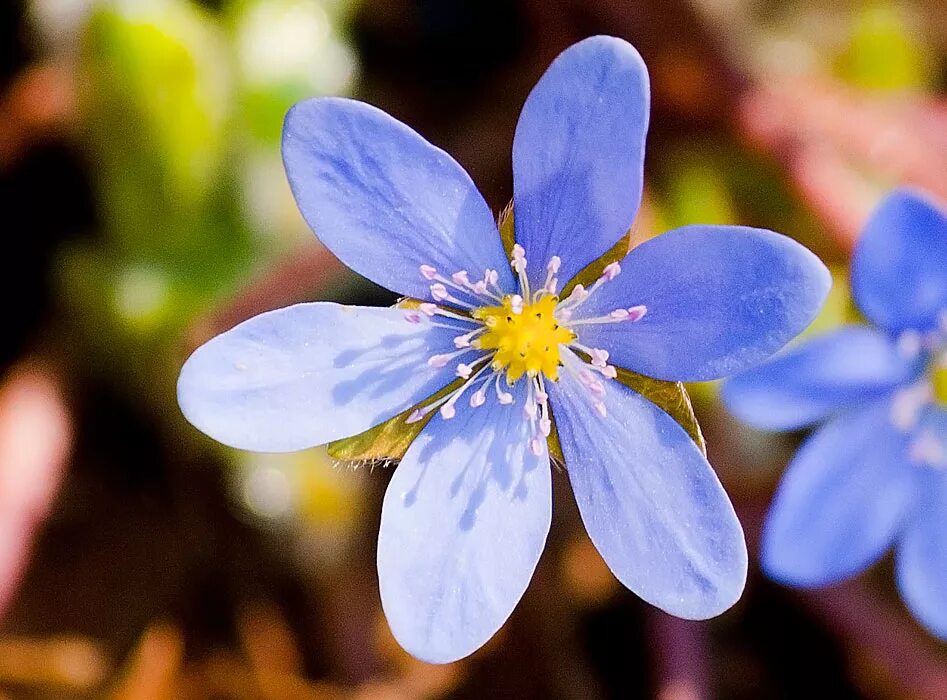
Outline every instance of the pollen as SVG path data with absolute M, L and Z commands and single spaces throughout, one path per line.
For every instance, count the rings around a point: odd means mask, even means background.
M 495 352 L 490 366 L 496 371 L 505 369 L 508 383 L 512 384 L 524 375 L 535 377 L 541 373 L 551 380 L 557 380 L 560 363 L 560 344 L 568 344 L 577 337 L 574 333 L 560 324 L 554 313 L 559 297 L 547 294 L 532 303 L 527 303 L 517 295 L 508 295 L 503 298 L 502 305 L 482 307 L 473 311 L 473 316 L 484 324 L 486 330 L 473 344 L 480 349 Z

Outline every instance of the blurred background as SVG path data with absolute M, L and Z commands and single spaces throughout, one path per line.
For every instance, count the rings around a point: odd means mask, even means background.
M 888 560 L 854 581 L 817 592 L 790 591 L 765 581 L 753 563 L 744 600 L 722 617 L 702 624 L 675 620 L 644 604 L 615 581 L 583 533 L 564 473 L 555 474 L 555 523 L 532 585 L 506 627 L 474 657 L 443 667 L 413 661 L 392 639 L 380 611 L 374 562 L 378 514 L 390 468 L 338 465 L 321 450 L 278 456 L 241 453 L 218 446 L 185 423 L 173 398 L 177 371 L 190 349 L 252 314 L 305 299 L 384 305 L 394 298 L 343 268 L 312 236 L 294 206 L 281 166 L 279 140 L 283 115 L 292 102 L 315 95 L 352 95 L 381 106 L 462 162 L 497 211 L 511 198 L 510 148 L 517 114 L 529 89 L 558 51 L 586 36 L 602 32 L 627 38 L 644 54 L 654 84 L 644 206 L 633 231 L 636 242 L 684 223 L 739 223 L 778 229 L 810 246 L 834 267 L 836 286 L 816 330 L 853 318 L 845 273 L 851 246 L 869 211 L 889 187 L 909 182 L 947 199 L 947 11 L 942 1 L 585 0 L 2 0 L 0 15 L 0 209 L 6 222 L 0 351 L 0 698 L 264 698 L 658 698 L 666 700 L 781 698 L 947 698 L 947 648 L 924 633 L 899 606 Z M 774 485 L 800 436 L 755 433 L 727 416 L 710 384 L 691 388 L 714 465 L 738 508 L 752 549 Z

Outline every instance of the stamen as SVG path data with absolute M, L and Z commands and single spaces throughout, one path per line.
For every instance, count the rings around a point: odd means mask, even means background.
M 437 354 L 430 357 L 427 362 L 427 366 L 434 368 L 442 368 L 446 366 L 451 359 L 451 355 L 445 354 Z
M 463 395 L 478 379 L 490 365 L 485 362 L 467 381 L 453 392 L 443 399 L 443 404 L 440 409 L 441 416 L 446 420 L 453 418 L 456 414 L 455 404 Z M 478 359 L 477 363 L 489 358 L 486 357 Z M 485 378 L 488 382 L 489 375 Z M 432 403 L 432 407 L 436 405 Z
M 591 325 L 608 323 L 627 322 L 636 322 L 641 320 L 647 313 L 647 308 L 643 304 L 625 309 L 615 309 L 605 316 L 590 318 L 579 319 L 570 323 L 570 327 L 582 325 Z
M 621 268 L 618 262 L 612 262 L 604 267 L 602 277 L 605 281 L 613 281 L 621 272 Z
M 462 335 L 457 336 L 453 340 L 455 347 L 459 349 L 470 347 L 472 339 L 486 330 L 486 326 L 482 326 Z
M 520 285 L 520 292 L 525 298 L 530 298 L 530 290 L 528 278 L 526 274 L 527 264 L 527 260 L 525 256 L 525 249 L 519 244 L 515 244 L 513 248 L 511 266 L 517 274 Z
M 486 386 L 483 386 L 473 394 L 471 396 L 469 404 L 472 408 L 476 408 L 481 406 L 485 403 L 486 399 Z
M 495 387 L 497 398 L 500 404 L 505 405 L 509 405 L 514 403 L 514 399 L 511 393 L 503 391 L 500 386 L 500 379 L 501 375 L 498 371 L 496 374 Z
M 536 456 L 541 456 L 543 451 L 542 448 L 543 442 L 537 437 L 530 440 L 530 449 L 532 453 Z
M 552 256 L 546 266 L 547 272 L 547 276 L 542 291 L 551 295 L 555 295 L 558 281 L 555 276 L 561 266 L 561 259 L 557 256 Z
M 910 444 L 909 451 L 909 456 L 912 461 L 923 465 L 937 468 L 947 466 L 947 449 L 941 441 L 932 432 L 925 430 Z
M 895 394 L 891 407 L 891 421 L 894 426 L 903 431 L 911 430 L 916 426 L 922 410 L 933 398 L 932 386 L 923 382 L 901 390 Z
M 498 271 L 494 269 L 486 269 L 484 279 L 490 287 L 492 287 L 499 296 L 496 298 L 501 298 L 503 294 L 503 290 L 498 285 Z
M 452 353 L 438 354 L 432 355 L 427 361 L 428 366 L 435 368 L 443 368 L 452 360 L 465 354 L 472 351 L 475 348 L 465 348 Z M 487 358 L 487 355 L 477 359 L 477 362 Z
M 901 333 L 897 339 L 897 350 L 902 357 L 909 358 L 914 358 L 922 351 L 922 339 L 920 334 L 917 330 L 911 329 Z

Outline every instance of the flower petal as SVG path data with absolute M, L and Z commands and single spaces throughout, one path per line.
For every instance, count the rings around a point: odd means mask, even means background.
M 565 282 L 613 246 L 625 233 L 634 219 L 642 194 L 644 148 L 649 115 L 649 87 L 646 67 L 635 49 L 623 40 L 599 35 L 577 43 L 557 57 L 529 95 L 518 122 L 513 143 L 514 208 L 516 240 L 525 248 L 532 285 L 542 286 L 546 273 L 544 267 L 552 255 L 560 256 L 562 263 L 558 278 Z
M 633 249 L 621 263 L 623 273 L 600 288 L 579 310 L 576 316 L 599 317 L 619 308 L 646 305 L 647 313 L 640 321 L 577 326 L 583 344 L 609 350 L 613 364 L 663 380 L 700 381 L 724 377 L 762 361 L 803 330 L 815 317 L 831 287 L 831 276 L 822 262 L 806 248 L 791 239 L 766 230 L 726 226 L 687 226 L 664 234 Z
M 896 570 L 898 585 L 905 602 L 917 618 L 934 634 L 947 641 L 947 528 L 944 523 L 947 512 L 947 472 L 926 468 L 921 474 L 922 483 L 921 494 L 915 513 L 897 545 Z M 941 436 L 947 442 L 947 412 L 940 411 L 938 428 Z
M 816 337 L 764 364 L 731 378 L 722 387 L 722 397 L 728 409 L 742 420 L 756 427 L 769 430 L 792 430 L 820 420 L 845 407 L 879 398 L 912 379 L 921 369 L 917 360 L 905 357 L 886 334 L 866 327 L 849 326 Z
M 764 527 L 761 556 L 764 569 L 769 576 L 784 583 L 801 586 L 818 586 L 838 581 L 861 571 L 881 556 L 891 543 L 916 495 L 914 472 L 908 465 L 907 450 L 908 437 L 893 426 L 891 419 L 891 402 L 886 399 L 844 414 L 811 436 L 795 455 L 778 489 Z
M 547 452 L 536 457 L 528 447 L 529 431 L 521 409 L 526 395 L 521 389 L 512 407 L 491 402 L 480 408 L 458 407 L 456 418 L 446 421 L 436 415 L 408 450 L 389 483 L 383 505 L 377 555 L 382 605 L 395 637 L 407 651 L 426 662 L 445 663 L 464 657 L 482 646 L 506 620 L 527 587 L 544 546 L 551 519 L 551 477 Z
M 497 269 L 503 289 L 512 289 L 513 280 L 493 215 L 466 171 L 447 154 L 427 142 L 413 130 L 378 109 L 364 103 L 340 98 L 316 98 L 296 104 L 285 117 L 282 147 L 285 168 L 299 208 L 319 239 L 343 262 L 357 272 L 388 289 L 417 298 L 430 298 L 428 283 L 418 272 L 422 264 L 431 265 L 446 275 L 466 269 L 474 279 L 488 268 Z
M 897 190 L 885 198 L 866 225 L 852 259 L 852 287 L 855 301 L 866 316 L 879 325 L 893 332 L 909 329 L 929 330 L 937 321 L 939 312 L 947 310 L 947 213 L 919 194 L 908 190 Z
M 704 619 L 723 612 L 737 601 L 744 587 L 747 570 L 747 552 L 742 530 L 729 499 L 709 464 L 691 438 L 671 417 L 637 394 L 615 381 L 605 381 L 606 418 L 595 412 L 585 389 L 570 373 L 563 373 L 558 383 L 547 384 L 566 467 L 587 532 L 612 571 L 623 584 L 644 599 L 671 614 L 690 619 Z
M 249 319 L 198 348 L 184 364 L 178 382 L 178 400 L 185 417 L 200 430 L 222 443 L 241 449 L 268 452 L 294 451 L 358 433 L 394 416 L 432 394 L 452 381 L 454 367 L 432 368 L 425 363 L 431 355 L 454 350 L 452 339 L 458 332 L 432 326 L 427 323 L 413 324 L 404 319 L 404 311 L 396 308 L 347 307 L 332 303 L 307 303 L 271 311 Z

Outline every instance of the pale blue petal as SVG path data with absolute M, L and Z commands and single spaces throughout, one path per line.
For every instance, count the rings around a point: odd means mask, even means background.
M 947 308 L 947 214 L 924 196 L 908 190 L 897 190 L 885 198 L 866 225 L 853 255 L 851 282 L 855 301 L 866 316 L 879 325 L 893 332 L 909 329 L 928 329 L 935 325 L 939 313 Z
M 660 409 L 618 382 L 606 380 L 606 419 L 594 411 L 587 391 L 567 372 L 556 382 L 547 385 L 567 470 L 587 532 L 612 571 L 623 584 L 645 600 L 675 616 L 701 620 L 721 613 L 738 601 L 744 587 L 747 570 L 747 553 L 742 529 L 729 500 L 710 465 L 681 426 Z
M 599 35 L 580 42 L 565 50 L 551 65 L 529 95 L 522 111 L 513 142 L 514 209 L 516 240 L 525 248 L 530 278 L 535 286 L 543 286 L 546 265 L 552 255 L 561 256 L 560 280 L 566 282 L 589 263 L 611 248 L 628 230 L 639 207 L 642 192 L 644 151 L 649 112 L 649 87 L 646 67 L 634 47 L 619 39 Z
M 769 576 L 783 583 L 801 586 L 818 586 L 842 580 L 866 568 L 881 556 L 892 542 L 908 511 L 915 501 L 917 484 L 907 456 L 908 437 L 891 423 L 891 401 L 881 400 L 838 417 L 807 440 L 794 457 L 779 487 L 764 526 L 761 557 L 764 569 Z
M 924 470 L 921 475 L 923 482 L 922 494 L 915 512 L 897 546 L 896 566 L 898 585 L 903 598 L 917 619 L 934 634 L 947 641 L 947 472 L 943 468 L 919 467 Z M 936 429 L 947 445 L 947 413 L 941 411 Z
M 394 308 L 351 307 L 330 303 L 307 303 L 271 311 L 250 319 L 199 347 L 184 364 L 178 382 L 178 400 L 185 417 L 202 432 L 223 443 L 241 449 L 266 452 L 296 451 L 362 432 L 412 406 L 448 384 L 454 378 L 452 365 L 437 370 L 425 364 L 430 355 L 454 351 L 452 339 L 458 332 L 406 321 L 402 310 Z
M 917 360 L 906 357 L 885 333 L 865 327 L 848 326 L 816 337 L 759 366 L 731 378 L 722 387 L 721 396 L 728 409 L 740 419 L 758 428 L 769 430 L 787 430 L 796 429 L 820 420 L 846 407 L 880 398 L 915 377 L 921 368 Z
M 454 418 L 447 421 L 436 415 L 408 450 L 390 481 L 383 503 L 377 557 L 382 604 L 394 636 L 407 651 L 426 662 L 445 663 L 467 656 L 485 643 L 506 620 L 525 591 L 544 546 L 551 519 L 551 477 L 547 452 L 535 457 L 528 447 L 528 423 L 523 419 L 524 383 L 520 382 L 515 405 L 501 406 L 490 398 L 485 406 L 472 410 L 462 398 Z
M 340 98 L 316 98 L 296 104 L 285 117 L 282 147 L 285 168 L 299 208 L 319 239 L 347 266 L 384 287 L 417 298 L 429 298 L 428 282 L 419 275 L 419 266 L 427 263 L 446 275 L 467 269 L 472 280 L 483 276 L 485 268 L 497 269 L 503 289 L 512 289 L 513 281 L 493 215 L 467 173 L 446 153 L 428 143 L 412 129 L 368 104 Z
M 700 381 L 728 376 L 762 361 L 807 327 L 819 311 L 830 288 L 832 279 L 825 265 L 807 249 L 791 239 L 767 230 L 727 226 L 689 226 L 665 233 L 633 249 L 621 262 L 622 274 L 605 284 L 580 307 L 575 317 L 598 317 L 618 308 L 645 305 L 648 311 L 641 321 L 580 326 L 579 338 L 585 345 L 609 350 L 612 363 L 661 380 Z

